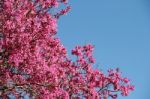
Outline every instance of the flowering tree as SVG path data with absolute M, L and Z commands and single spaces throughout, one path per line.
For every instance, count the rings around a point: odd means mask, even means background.
M 95 60 L 92 55 L 92 52 L 94 47 L 90 44 L 82 46 L 76 46 L 72 51 L 72 55 L 74 55 L 78 58 L 74 61 L 67 57 L 66 48 L 61 44 L 60 40 L 56 37 L 57 29 L 57 21 L 61 15 L 66 14 L 70 9 L 70 5 L 69 7 L 66 0 L 1 0 L 0 3 L 0 98 L 7 99 L 13 97 L 19 99 L 25 98 L 27 96 L 32 99 L 32 98 L 39 99 L 106 99 L 110 98 L 115 99 L 117 98 L 117 94 L 121 93 L 121 95 L 126 96 L 134 89 L 134 86 L 130 85 L 130 81 L 126 78 L 121 77 L 120 69 L 108 70 L 108 75 L 104 75 L 101 71 L 91 68 Z M 62 5 L 66 5 L 66 8 L 59 11 L 55 10 Z

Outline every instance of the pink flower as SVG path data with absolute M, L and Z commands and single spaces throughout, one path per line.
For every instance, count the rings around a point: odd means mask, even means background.
M 8 98 L 7 94 L 12 93 L 18 99 L 21 94 L 15 90 L 20 89 L 27 93 L 31 97 L 38 99 L 75 99 L 80 99 L 84 98 L 89 99 L 101 99 L 111 97 L 114 99 L 118 98 L 116 94 L 115 96 L 115 92 L 121 92 L 123 96 L 127 96 L 130 92 L 130 91 L 134 90 L 134 86 L 129 83 L 129 79 L 121 77 L 121 72 L 117 69 L 112 69 L 108 70 L 108 75 L 105 75 L 101 70 L 95 69 L 92 66 L 95 61 L 92 51 L 93 53 L 94 46 L 90 44 L 87 44 L 83 46 L 76 46 L 72 51 L 72 55 L 76 55 L 76 59 L 72 59 L 68 57 L 66 49 L 61 42 L 59 38 L 57 38 L 57 21 L 60 16 L 66 14 L 72 8 L 69 6 L 57 12 L 56 7 L 60 7 L 62 3 L 66 5 L 68 1 L 66 0 L 3 0 L 0 4 L 0 19 L 3 25 L 0 28 L 0 32 L 3 36 L 0 36 L 0 87 L 5 88 L 2 92 L 0 89 L 0 94 L 4 99 Z M 56 14 L 51 12 L 51 10 L 56 10 Z M 11 83 L 8 81 L 12 81 Z

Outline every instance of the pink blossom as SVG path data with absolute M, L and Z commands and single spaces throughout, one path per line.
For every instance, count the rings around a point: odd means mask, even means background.
M 68 13 L 71 8 L 67 4 L 68 0 L 2 0 L 2 3 L 0 3 L 0 16 L 1 24 L 0 31 L 0 87 L 4 88 L 2 92 L 0 89 L 0 95 L 5 99 L 9 98 L 7 97 L 8 92 L 13 94 L 16 99 L 19 99 L 21 95 L 20 93 L 16 91 L 18 88 L 29 94 L 30 98 L 33 97 L 37 99 L 74 99 L 80 99 L 84 98 L 89 99 L 106 99 L 109 97 L 116 99 L 117 97 L 116 93 L 119 92 L 124 96 L 129 95 L 130 91 L 134 91 L 134 86 L 130 83 L 129 79 L 121 76 L 119 69 L 112 69 L 108 70 L 108 75 L 106 75 L 100 70 L 92 68 L 95 61 L 93 56 L 93 52 L 94 46 L 90 44 L 87 44 L 83 46 L 76 46 L 72 51 L 72 56 L 73 54 L 77 59 L 72 59 L 67 55 L 67 51 L 56 34 L 57 32 L 57 21 L 61 15 Z M 56 12 L 56 15 L 50 11 L 57 8 L 55 7 L 60 7 L 62 3 L 66 5 L 66 8 Z M 10 85 L 10 81 L 12 82 Z

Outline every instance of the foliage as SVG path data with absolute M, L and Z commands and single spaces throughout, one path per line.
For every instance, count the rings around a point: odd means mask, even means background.
M 65 14 L 71 9 L 68 5 L 66 0 L 1 0 L 0 3 L 0 96 L 6 99 L 10 97 L 16 97 L 17 99 L 28 95 L 28 97 L 38 99 L 82 99 L 106 99 L 109 97 L 116 99 L 119 92 L 124 96 L 128 95 L 130 91 L 134 89 L 134 86 L 130 85 L 130 81 L 126 78 L 122 78 L 119 69 L 112 70 L 108 70 L 108 75 L 104 75 L 101 71 L 91 68 L 95 60 L 92 55 L 92 52 L 94 47 L 90 44 L 82 46 L 76 46 L 72 51 L 72 55 L 76 56 L 78 60 L 72 61 L 67 55 L 66 48 L 62 45 L 60 40 L 56 37 L 57 29 L 57 21 L 61 15 Z M 61 6 L 59 5 L 66 5 L 66 8 L 56 12 L 52 10 L 57 9 Z

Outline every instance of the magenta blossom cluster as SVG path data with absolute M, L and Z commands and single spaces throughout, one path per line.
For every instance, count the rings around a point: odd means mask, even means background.
M 72 55 L 74 55 L 78 58 L 74 61 L 69 58 L 68 57 L 66 49 L 61 43 L 61 41 L 56 37 L 57 29 L 57 21 L 61 15 L 66 14 L 70 9 L 70 5 L 69 7 L 66 0 L 1 0 L 0 3 L 0 97 L 6 99 L 10 97 L 9 94 L 11 94 L 17 99 L 19 99 L 26 95 L 31 99 L 33 98 L 38 99 L 107 99 L 110 97 L 113 99 L 117 99 L 117 94 L 120 93 L 124 96 L 126 96 L 135 88 L 130 83 L 129 79 L 121 77 L 119 69 L 112 70 L 108 70 L 108 75 L 104 75 L 101 71 L 97 69 L 93 69 L 92 66 L 95 62 L 92 53 L 94 46 L 89 44 L 82 46 L 76 46 L 72 51 Z M 53 9 L 58 9 L 62 5 L 66 5 L 67 7 L 57 12 L 53 13 Z M 24 93 L 24 95 L 21 94 Z

